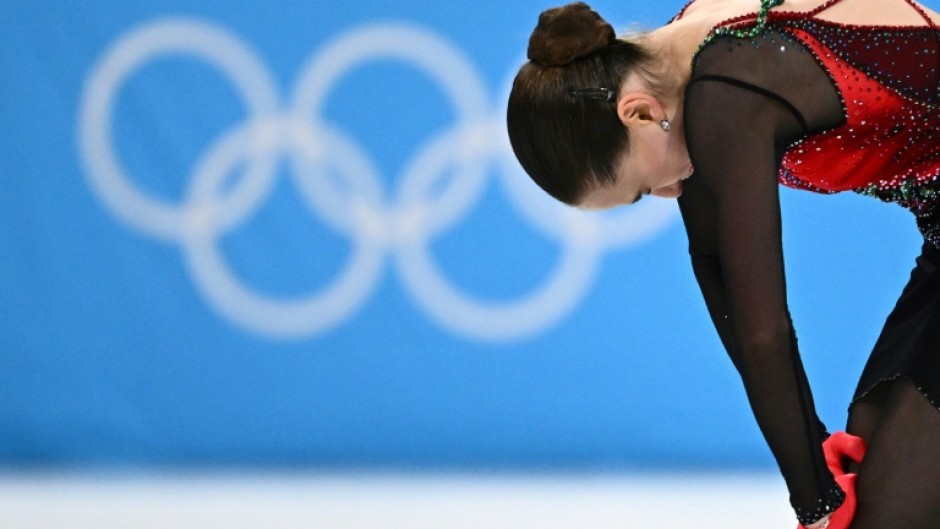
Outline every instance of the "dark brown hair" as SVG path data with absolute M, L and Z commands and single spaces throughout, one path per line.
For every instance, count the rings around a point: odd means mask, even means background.
M 616 113 L 617 93 L 627 74 L 650 63 L 650 54 L 636 44 L 617 39 L 612 27 L 586 4 L 580 2 L 543 11 L 530 38 L 527 54 L 529 61 L 521 68 L 514 81 L 508 104 L 507 123 L 511 145 L 522 167 L 539 186 L 553 197 L 567 204 L 576 204 L 591 186 L 611 184 L 616 180 L 615 170 L 618 157 L 628 146 L 627 130 Z

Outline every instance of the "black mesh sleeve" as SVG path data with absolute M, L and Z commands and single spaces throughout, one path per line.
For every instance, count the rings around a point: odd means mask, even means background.
M 812 57 L 781 35 L 768 32 L 757 42 L 725 37 L 712 42 L 698 56 L 684 100 L 684 129 L 695 173 L 685 187 L 679 204 L 688 234 L 693 266 L 709 311 L 724 344 L 740 374 L 754 415 L 787 483 L 792 504 L 802 522 L 809 523 L 840 504 L 843 497 L 824 461 L 820 445 L 826 434 L 816 414 L 813 399 L 797 349 L 795 335 L 788 310 L 781 239 L 781 222 L 777 177 L 781 155 L 786 146 L 813 128 L 839 123 L 842 107 L 829 79 Z

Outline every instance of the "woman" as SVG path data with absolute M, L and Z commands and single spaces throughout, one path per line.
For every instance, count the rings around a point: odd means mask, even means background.
M 583 3 L 544 11 L 528 45 L 529 60 L 516 77 L 509 103 L 508 126 L 516 157 L 538 185 L 560 201 L 585 209 L 603 209 L 635 202 L 645 195 L 678 197 L 696 276 L 715 326 L 743 380 L 754 414 L 784 477 L 801 527 L 940 529 L 940 265 L 940 121 L 938 79 L 940 53 L 939 15 L 909 0 L 786 0 L 695 0 L 665 27 L 641 36 L 617 40 L 611 27 Z M 847 431 L 830 437 L 817 417 L 787 308 L 777 182 L 824 193 L 850 190 L 901 204 L 914 213 L 926 241 L 910 280 L 886 324 L 862 376 L 850 409 Z

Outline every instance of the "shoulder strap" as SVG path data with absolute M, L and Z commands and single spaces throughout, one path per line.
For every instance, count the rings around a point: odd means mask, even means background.
M 799 123 L 803 133 L 808 133 L 810 129 L 802 113 L 788 100 L 779 94 L 757 85 L 743 80 L 724 75 L 710 74 L 703 74 L 696 76 L 688 82 L 688 86 L 703 81 L 710 81 L 721 82 L 754 92 L 774 100 L 784 106 L 794 117 Z
M 916 3 L 912 0 L 906 0 L 907 3 L 924 18 L 930 28 L 936 30 L 937 27 L 932 18 Z

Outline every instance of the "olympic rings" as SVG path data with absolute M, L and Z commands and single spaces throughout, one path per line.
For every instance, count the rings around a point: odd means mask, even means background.
M 195 287 L 212 308 L 239 327 L 277 339 L 302 338 L 325 333 L 347 319 L 368 301 L 390 255 L 400 281 L 426 315 L 453 332 L 480 340 L 505 341 L 531 336 L 555 324 L 578 304 L 590 287 L 605 250 L 635 244 L 658 233 L 677 217 L 675 205 L 664 201 L 646 201 L 617 215 L 585 216 L 555 203 L 523 177 L 509 148 L 503 125 L 504 110 L 489 106 L 484 85 L 470 63 L 444 39 L 420 27 L 396 24 L 363 26 L 340 37 L 310 57 L 303 68 L 287 105 L 281 105 L 272 77 L 251 49 L 228 31 L 210 23 L 185 19 L 166 19 L 144 25 L 118 40 L 91 70 L 83 92 L 78 125 L 78 145 L 89 187 L 117 219 L 142 234 L 181 245 Z M 221 134 L 197 163 L 188 182 L 184 199 L 174 206 L 150 197 L 135 187 L 116 156 L 111 126 L 114 103 L 124 83 L 141 65 L 163 54 L 194 55 L 230 78 L 246 106 L 246 120 Z M 404 168 L 395 193 L 385 192 L 379 170 L 364 151 L 336 125 L 323 120 L 323 104 L 331 89 L 351 68 L 376 60 L 400 61 L 428 75 L 454 105 L 456 120 L 453 128 L 427 140 Z M 290 162 L 292 182 L 308 210 L 351 241 L 351 252 L 345 268 L 327 287 L 297 299 L 277 299 L 252 289 L 235 276 L 218 249 L 218 238 L 248 220 L 268 196 L 284 158 Z M 546 282 L 520 298 L 499 304 L 478 299 L 451 284 L 430 253 L 430 242 L 463 219 L 492 182 L 499 183 L 524 221 L 562 245 L 561 258 Z M 224 186 L 235 169 L 242 168 L 233 186 Z M 500 174 L 497 180 L 488 179 L 492 170 Z M 326 175 L 341 177 L 341 186 Z

